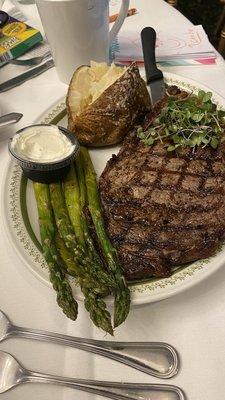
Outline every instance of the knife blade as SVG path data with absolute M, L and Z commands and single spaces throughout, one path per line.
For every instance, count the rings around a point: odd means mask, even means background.
M 37 76 L 50 68 L 52 68 L 54 65 L 54 61 L 51 59 L 47 61 L 40 66 L 33 68 L 24 73 L 17 76 L 1 84 L 0 85 L 0 92 L 3 92 L 11 89 L 23 83 L 28 80 Z
M 146 79 L 147 85 L 149 85 L 152 104 L 153 105 L 163 97 L 165 93 L 165 86 L 164 79 L 162 71 L 157 68 L 155 54 L 156 34 L 155 30 L 151 27 L 145 27 L 141 32 L 141 37 L 143 53 L 145 67 L 146 75 Z

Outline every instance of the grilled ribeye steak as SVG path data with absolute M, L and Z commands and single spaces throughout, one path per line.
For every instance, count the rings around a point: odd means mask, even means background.
M 116 249 L 128 280 L 143 279 L 153 276 L 165 277 L 170 275 L 172 266 L 178 265 L 209 257 L 214 254 L 225 237 L 225 147 L 224 142 L 215 150 L 208 146 L 204 148 L 198 148 L 194 153 L 192 148 L 182 148 L 176 152 L 169 153 L 160 142 L 150 147 L 142 144 L 134 132 L 126 138 L 118 155 L 114 155 L 108 162 L 100 178 L 99 187 L 108 233 Z

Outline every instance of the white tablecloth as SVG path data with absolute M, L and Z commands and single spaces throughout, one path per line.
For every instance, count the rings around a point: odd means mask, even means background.
M 225 269 L 221 269 L 207 280 L 183 293 L 164 301 L 134 309 L 132 309 L 126 323 L 116 330 L 115 340 L 125 340 L 164 341 L 173 344 L 181 355 L 181 371 L 176 377 L 168 382 L 182 387 L 190 400 L 215 400 L 224 398 L 225 384 L 224 378 L 225 364 Z M 69 321 L 55 304 L 55 292 L 42 284 L 25 267 L 12 248 L 1 223 L 0 230 L 0 306 L 15 324 L 65 333 L 104 339 L 104 334 L 92 327 L 86 314 L 80 305 L 79 319 L 76 323 Z M 90 378 L 150 382 L 160 381 L 105 359 L 92 356 L 74 349 L 66 349 L 60 346 L 17 339 L 12 339 L 1 343 L 0 349 L 11 352 L 28 368 L 39 370 L 43 372 Z M 27 82 L 21 86 L 0 95 L 0 105 L 3 113 L 14 111 L 22 112 L 25 116 L 17 126 L 0 132 L 0 167 L 1 195 L 3 191 L 3 177 L 8 159 L 7 140 L 15 130 L 31 123 L 49 107 L 66 94 L 67 86 L 59 82 L 55 69 L 51 69 L 40 76 Z M 141 28 L 148 25 L 158 28 L 173 26 L 181 27 L 192 25 L 189 21 L 162 0 L 135 0 L 130 2 L 139 9 L 139 14 L 126 19 L 123 29 Z M 32 398 L 36 400 L 59 399 L 90 399 L 94 396 L 64 388 L 31 384 L 22 386 L 0 396 L 2 400 L 27 400 Z M 194 79 L 225 96 L 225 63 L 219 59 L 217 66 L 202 66 L 174 67 L 166 70 L 180 75 Z M 21 6 L 33 26 L 41 27 L 34 5 Z M 0 70 L 0 81 L 10 78 L 12 71 L 9 66 Z M 22 71 L 18 66 L 16 72 Z

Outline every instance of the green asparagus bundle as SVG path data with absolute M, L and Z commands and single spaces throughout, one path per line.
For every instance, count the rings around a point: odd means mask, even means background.
M 57 302 L 69 319 L 75 320 L 77 318 L 78 308 L 77 303 L 73 297 L 71 288 L 69 284 L 58 260 L 58 255 L 55 243 L 55 236 L 56 234 L 55 223 L 51 205 L 48 185 L 36 182 L 33 184 L 37 205 L 39 218 L 40 232 L 43 251 L 43 254 L 48 265 L 50 276 L 50 281 L 52 282 L 54 290 L 57 292 Z
M 84 253 L 86 249 L 86 243 L 84 237 L 84 233 L 83 229 L 86 224 L 86 220 L 84 215 L 82 206 L 85 201 L 85 193 L 80 194 L 80 188 L 73 165 L 63 184 L 64 189 L 65 201 L 70 219 L 72 223 L 77 240 Z M 84 277 L 79 280 L 80 286 L 85 298 L 84 303 L 86 308 L 89 313 L 92 320 L 96 326 L 101 328 L 108 333 L 113 334 L 113 332 L 110 313 L 107 311 L 105 302 L 96 291 L 96 287 L 99 291 L 99 284 L 96 278 L 95 282 L 92 277 L 89 277 L 89 288 L 84 283 Z M 70 250 L 65 245 L 61 238 L 58 238 L 58 241 L 60 254 L 68 270 L 74 270 L 75 263 L 74 262 L 74 258 Z M 89 250 L 89 257 L 95 261 L 95 258 Z M 86 225 L 85 234 L 85 238 L 89 234 L 87 226 Z M 109 294 L 108 290 L 105 294 Z M 91 241 L 90 234 L 89 237 Z M 79 270 L 78 275 L 79 277 Z
M 104 291 L 107 286 L 111 291 L 115 284 L 111 277 L 96 263 L 86 255 L 82 247 L 77 242 L 70 220 L 67 210 L 65 199 L 63 193 L 61 183 L 52 183 L 49 185 L 50 189 L 50 196 L 56 223 L 60 237 L 63 239 L 67 249 L 71 255 L 74 262 L 77 268 L 77 274 L 79 269 L 81 270 L 81 274 L 85 273 L 85 279 L 91 278 L 93 283 L 94 278 L 96 283 L 93 284 L 92 288 L 88 289 L 81 284 L 81 288 L 85 297 L 85 306 L 88 311 L 93 322 L 99 327 L 112 334 L 111 318 L 106 308 L 106 306 L 103 300 L 99 295 L 95 293 L 97 287 L 101 284 Z M 74 212 L 78 209 L 71 207 L 68 207 Z M 75 189 L 78 190 L 78 185 Z M 63 257 L 62 252 L 61 255 Z M 67 203 L 68 205 L 68 198 Z
M 110 277 L 108 273 L 102 270 L 97 263 L 93 262 L 87 254 L 83 251 L 82 247 L 78 244 L 68 213 L 63 192 L 61 182 L 53 183 L 49 184 L 51 202 L 55 218 L 56 223 L 60 237 L 62 238 L 66 246 L 69 250 L 73 256 L 74 261 L 81 274 L 85 273 L 86 277 L 90 276 L 106 287 L 111 288 L 115 286 L 114 280 Z
M 80 155 L 77 164 L 80 163 L 84 168 L 89 210 L 94 224 L 96 233 L 108 266 L 109 272 L 113 275 L 116 285 L 116 289 L 114 290 L 115 296 L 114 325 L 115 327 L 121 324 L 126 318 L 129 312 L 130 306 L 130 292 L 123 275 L 122 269 L 119 263 L 116 250 L 112 245 L 107 235 L 104 224 L 104 220 L 102 212 L 96 177 L 95 171 L 89 155 L 88 151 L 85 147 L 81 147 Z
M 88 151 L 83 147 L 75 168 L 72 167 L 62 187 L 61 183 L 53 183 L 49 185 L 34 183 L 34 187 L 38 210 L 43 253 L 48 265 L 50 273 L 50 279 L 57 294 L 57 302 L 67 316 L 74 320 L 77 316 L 77 304 L 73 297 L 71 288 L 65 276 L 65 271 L 75 277 L 85 297 L 84 304 L 94 324 L 109 333 L 113 334 L 110 314 L 102 297 L 111 293 L 115 295 L 114 327 L 120 325 L 126 318 L 129 312 L 130 304 L 130 292 L 127 286 L 118 260 L 116 251 L 110 242 L 105 229 L 95 173 Z M 108 271 L 106 272 L 104 264 L 95 248 L 89 229 L 84 210 L 87 202 L 90 212 Z

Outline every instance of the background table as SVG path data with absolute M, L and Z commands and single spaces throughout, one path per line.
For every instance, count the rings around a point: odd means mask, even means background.
M 224 398 L 225 384 L 224 378 L 225 364 L 225 269 L 221 269 L 208 280 L 181 294 L 164 301 L 132 309 L 126 322 L 116 330 L 115 340 L 124 340 L 165 341 L 174 345 L 179 351 L 181 358 L 181 371 L 178 376 L 167 382 L 182 387 L 190 400 L 215 400 Z M 0 306 L 10 317 L 14 323 L 24 326 L 71 334 L 104 339 L 104 334 L 92 327 L 81 303 L 78 321 L 74 323 L 66 319 L 56 304 L 54 291 L 40 283 L 25 267 L 12 248 L 1 222 L 0 230 Z M 1 344 L 0 349 L 11 352 L 28 368 L 48 373 L 64 374 L 70 376 L 105 379 L 150 382 L 160 381 L 108 360 L 75 350 L 54 345 L 16 339 L 11 339 Z M 3 113 L 15 111 L 24 113 L 24 117 L 17 126 L 0 132 L 0 172 L 1 196 L 3 191 L 3 177 L 8 159 L 7 140 L 15 130 L 34 122 L 43 112 L 66 94 L 67 86 L 59 82 L 55 69 L 51 69 L 40 76 L 27 82 L 21 86 L 0 95 L 0 105 Z M 130 5 L 138 7 L 139 14 L 126 19 L 123 29 L 141 28 L 147 25 L 162 29 L 166 21 L 167 28 L 176 25 L 178 29 L 183 26 L 191 26 L 190 22 L 162 0 L 133 0 Z M 30 384 L 22 386 L 0 396 L 0 400 L 47 400 L 52 398 L 56 400 L 91 399 L 95 396 L 65 388 Z M 196 80 L 225 96 L 225 63 L 220 59 L 216 66 L 173 67 L 166 70 Z M 40 22 L 34 5 L 20 6 L 28 16 L 31 24 L 40 28 Z M 7 79 L 13 74 L 23 70 L 18 67 L 5 67 L 0 70 L 0 81 Z

